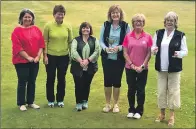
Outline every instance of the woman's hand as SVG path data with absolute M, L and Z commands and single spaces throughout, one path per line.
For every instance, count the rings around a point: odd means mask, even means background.
M 119 47 L 118 46 L 114 46 L 116 47 L 113 47 L 113 53 L 117 53 L 119 51 Z
M 87 66 L 88 66 L 89 62 L 88 59 L 84 59 L 83 62 L 84 65 Z
M 34 58 L 30 56 L 28 56 L 27 59 L 29 62 L 33 62 L 34 60 Z
M 40 56 L 37 56 L 36 58 L 35 56 L 34 63 L 38 63 L 40 59 Z
M 136 72 L 141 73 L 143 70 L 141 66 L 137 67 L 136 65 L 135 68 Z
M 48 63 L 48 58 L 46 54 L 43 59 L 43 62 L 46 66 Z
M 153 55 L 156 55 L 158 51 L 158 47 L 155 47 L 155 49 L 154 47 L 152 51 Z

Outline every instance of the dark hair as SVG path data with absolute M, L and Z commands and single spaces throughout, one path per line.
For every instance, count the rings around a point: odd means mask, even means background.
M 82 28 L 85 27 L 89 27 L 90 29 L 90 34 L 88 35 L 92 35 L 93 34 L 92 25 L 91 27 L 90 23 L 86 22 L 82 22 L 84 23 L 81 23 L 79 30 L 79 35 L 82 36 Z
M 66 11 L 63 5 L 55 5 L 54 9 L 53 10 L 53 15 L 54 15 L 58 12 L 64 13 L 65 16 L 66 12 Z
M 31 25 L 34 25 L 34 21 L 35 17 L 33 12 L 29 9 L 23 9 L 20 13 L 18 21 L 18 22 L 21 26 L 23 23 L 23 18 L 26 13 L 30 14 L 32 16 L 32 20 Z

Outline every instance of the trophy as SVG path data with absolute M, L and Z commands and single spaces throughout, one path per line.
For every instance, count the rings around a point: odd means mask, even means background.
M 105 40 L 107 40 L 109 45 L 109 49 L 114 47 L 112 47 L 112 46 L 114 42 L 117 42 L 115 41 L 117 40 L 113 39 L 107 37 L 107 39 Z M 109 50 L 108 53 L 113 53 L 113 51 L 111 50 Z

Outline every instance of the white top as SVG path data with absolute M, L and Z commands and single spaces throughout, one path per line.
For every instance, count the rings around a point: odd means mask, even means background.
M 168 51 L 169 47 L 169 44 L 174 34 L 175 29 L 171 32 L 169 36 L 167 36 L 167 30 L 165 29 L 163 37 L 161 44 L 161 51 L 160 55 L 161 63 L 161 71 L 168 71 L 169 61 L 169 53 L 168 55 L 169 51 L 168 53 L 169 49 Z M 179 52 L 178 52 L 176 57 L 173 58 L 182 58 L 188 54 L 188 51 L 186 42 L 186 38 L 184 35 L 181 41 L 181 48 Z M 157 35 L 155 32 L 153 39 L 153 45 L 151 49 L 153 54 L 157 54 L 152 51 L 157 47 L 156 43 L 157 39 Z

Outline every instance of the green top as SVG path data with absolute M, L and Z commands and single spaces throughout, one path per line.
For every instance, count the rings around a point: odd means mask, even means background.
M 45 25 L 43 34 L 44 36 L 46 53 L 52 55 L 57 56 L 61 56 L 68 55 L 69 53 L 69 48 L 70 48 L 73 37 L 72 27 L 68 24 L 63 22 L 62 24 L 57 24 L 56 21 L 52 21 L 54 22 L 49 22 Z
M 100 50 L 99 42 L 96 38 L 95 45 L 95 50 L 91 56 L 89 58 L 90 52 L 90 48 L 88 43 L 87 42 L 83 48 L 82 53 L 83 59 L 85 59 L 90 58 L 88 59 L 92 60 L 92 63 L 95 63 L 97 60 L 99 56 Z M 77 51 L 77 41 L 75 38 L 72 42 L 71 49 L 71 58 L 76 61 L 78 60 L 76 59 L 81 59 L 81 58 L 78 52 Z

